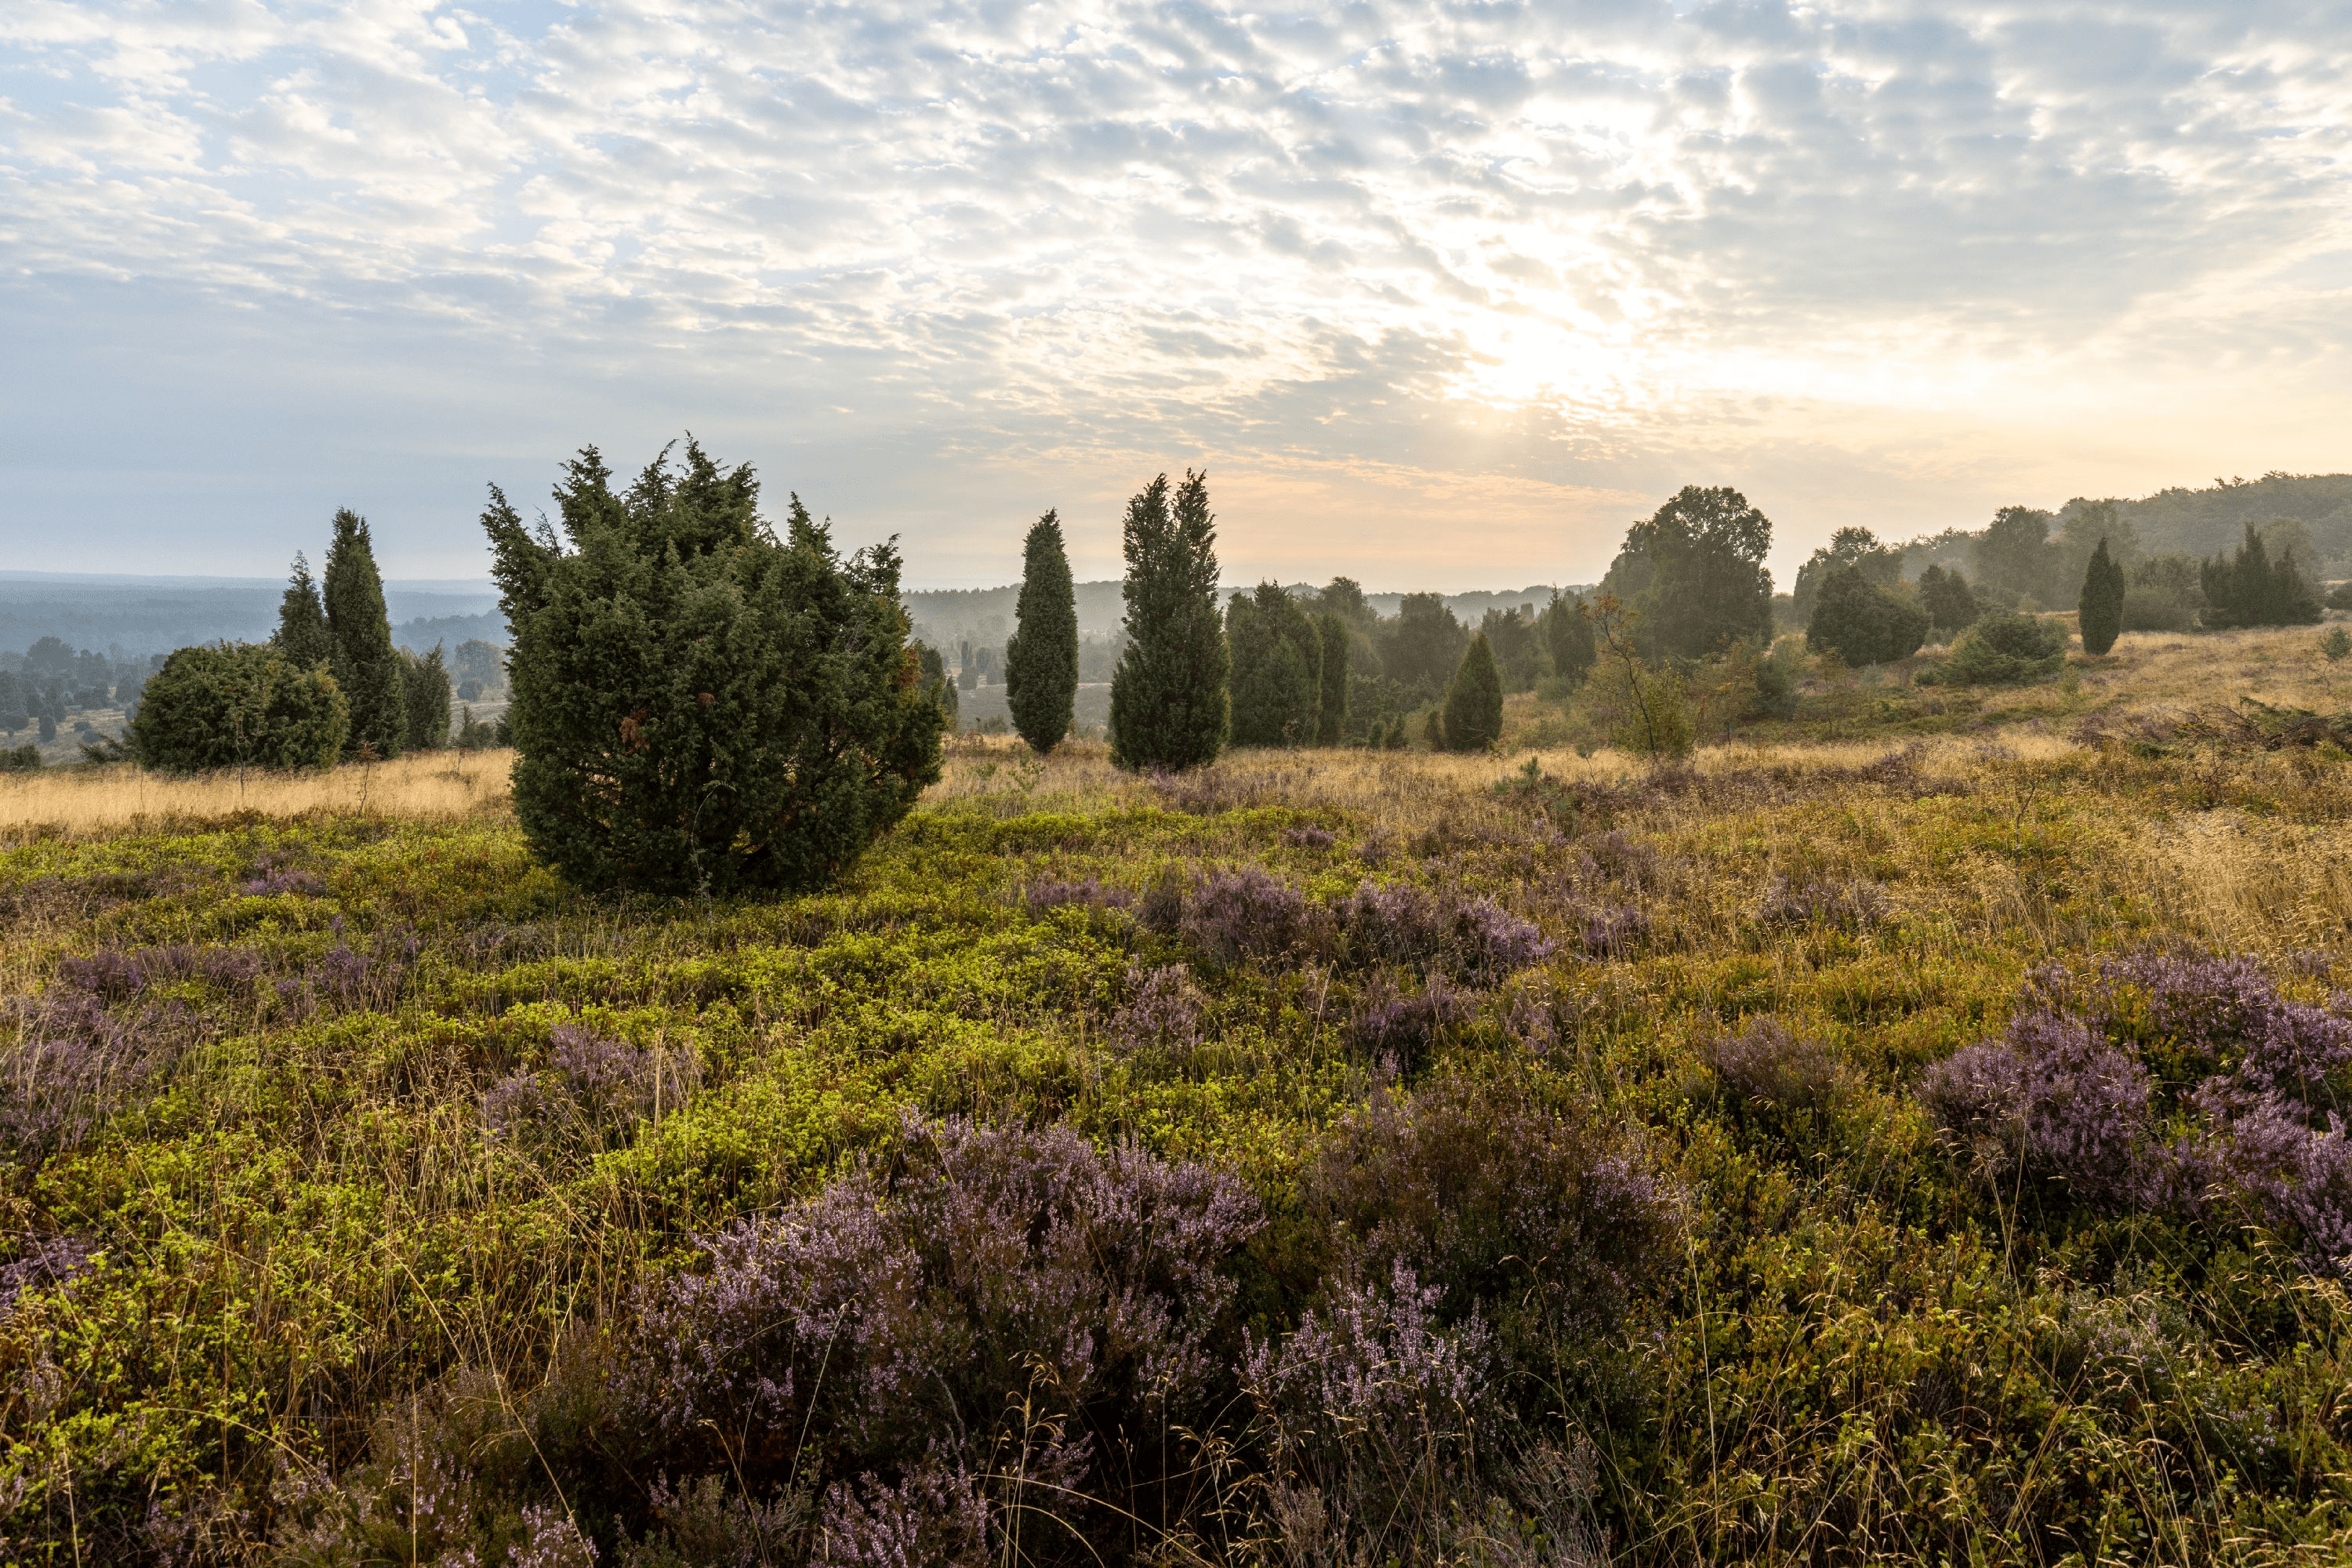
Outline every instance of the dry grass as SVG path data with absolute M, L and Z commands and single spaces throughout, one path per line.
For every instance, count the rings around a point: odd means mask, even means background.
M 223 772 L 187 778 L 171 778 L 130 766 L 46 770 L 32 773 L 0 775 L 0 832 L 29 829 L 78 837 L 173 822 L 218 820 L 247 814 L 274 818 L 350 812 L 412 819 L 452 819 L 506 805 L 511 751 L 474 752 L 441 752 L 371 765 L 349 764 L 323 772 L 293 773 Z

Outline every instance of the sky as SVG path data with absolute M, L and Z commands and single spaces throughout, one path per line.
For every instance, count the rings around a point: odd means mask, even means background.
M 1374 587 L 1455 589 L 1597 579 L 1628 524 L 1686 483 L 1735 485 L 1773 519 L 1778 576 L 1845 523 L 1894 538 L 1985 522 L 1998 506 L 2208 484 L 2217 476 L 2352 468 L 2352 4 L 2207 3 L 1341 4 L 1294 10 L 1177 3 L 782 5 L 752 0 L 8 0 L 0 8 L 0 569 L 274 575 L 347 504 L 368 515 L 387 575 L 479 578 L 486 486 L 541 505 L 562 458 L 587 442 L 632 472 L 684 433 L 832 518 L 845 545 L 898 533 L 910 587 L 1009 582 L 1028 521 L 1057 507 L 1080 578 L 1118 575 L 1120 507 L 1153 473 L 1208 470 L 1226 580 L 1357 578 Z

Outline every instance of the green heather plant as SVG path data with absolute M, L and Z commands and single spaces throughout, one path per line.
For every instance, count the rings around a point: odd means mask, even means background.
M 141 762 L 159 772 L 175 774 L 229 768 L 294 769 L 329 766 L 341 753 L 349 721 L 348 707 L 337 684 L 322 666 L 296 667 L 270 645 L 222 643 L 178 649 L 151 679 L 129 732 Z
M 1457 752 L 1483 752 L 1492 749 L 1501 735 L 1503 705 L 1500 677 L 1486 634 L 1482 631 L 1474 635 L 1450 685 L 1444 703 L 1444 733 L 1447 749 Z
M 748 464 L 725 472 L 692 440 L 676 469 L 664 451 L 626 491 L 616 493 L 596 449 L 584 447 L 555 490 L 565 538 L 529 531 L 496 488 L 484 519 L 514 640 L 509 658 L 516 814 L 534 850 L 578 886 L 687 892 L 811 887 L 835 878 L 902 816 L 938 772 L 941 710 L 924 692 L 898 594 L 898 559 L 892 544 L 872 545 L 844 561 L 795 495 L 782 541 L 758 512 L 758 482 Z
M 2123 627 L 2123 614 L 2127 584 L 2123 568 L 2110 557 L 2107 540 L 2102 536 L 2089 560 L 2078 603 L 2080 634 L 2085 652 L 2093 657 L 2103 656 L 2112 648 Z
M 1205 476 L 1189 471 L 1171 504 L 1167 477 L 1161 474 L 1129 501 L 1122 531 L 1128 574 L 1123 583 L 1128 639 L 1113 678 L 1109 723 L 1112 761 L 1129 770 L 1185 769 L 1213 762 L 1225 745 L 1229 722 L 1229 655 L 1215 600 L 1217 579 L 1213 518 L 1209 510 Z
M 1015 609 L 1017 626 L 1005 649 L 1004 686 L 1013 728 L 1036 753 L 1048 753 L 1070 731 L 1076 689 L 1078 628 L 1073 585 L 1057 513 L 1050 510 L 1033 525 L 1024 542 L 1024 575 Z
M 408 731 L 408 712 L 399 656 L 392 638 L 379 575 L 366 521 L 347 508 L 337 511 L 323 574 L 322 605 L 331 643 L 329 668 L 350 707 L 350 725 L 344 742 L 347 756 L 367 748 L 380 760 L 398 755 Z

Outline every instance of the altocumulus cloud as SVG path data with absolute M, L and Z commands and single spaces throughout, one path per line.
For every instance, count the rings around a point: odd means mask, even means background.
M 18 0 L 0 11 L 0 321 L 20 343 L 5 526 L 47 564 L 107 564 L 43 525 L 61 503 L 163 558 L 176 523 L 213 521 L 208 560 L 268 566 L 341 499 L 400 520 L 408 568 L 470 569 L 469 504 L 486 478 L 537 491 L 561 449 L 593 435 L 630 462 L 684 425 L 797 487 L 861 535 L 904 529 L 918 578 L 992 580 L 1024 508 L 1087 506 L 1080 570 L 1108 568 L 1116 497 L 1155 467 L 1214 464 L 1235 568 L 1461 582 L 1590 574 L 1626 518 L 1685 479 L 1742 483 L 1782 516 L 1788 553 L 1838 522 L 1970 523 L 1998 501 L 2203 479 L 2180 462 L 2323 467 L 2345 409 L 2352 7 L 2251 4 L 1360 5 L 1291 12 L 1183 4 L 787 5 L 698 0 L 464 6 L 411 0 Z

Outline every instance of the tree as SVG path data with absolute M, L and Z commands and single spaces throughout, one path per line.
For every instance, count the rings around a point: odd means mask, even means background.
M 2242 542 L 2234 555 L 2218 554 L 2201 567 L 2201 586 L 2207 602 L 2203 618 L 2207 626 L 2218 628 L 2315 624 L 2324 614 L 2318 597 L 2302 575 L 2290 549 L 2273 564 L 2263 534 L 2249 522 Z
M 1637 617 L 1612 595 L 1603 590 L 1587 609 L 1600 655 L 1597 682 L 1605 710 L 1613 715 L 1612 738 L 1626 748 L 1658 763 L 1686 757 L 1695 739 L 1693 717 L 1679 677 L 1671 668 L 1661 668 L 1640 655 Z
M 1322 669 L 1321 638 L 1315 626 L 1278 584 L 1263 581 L 1253 598 L 1234 595 L 1227 612 L 1227 638 L 1232 662 L 1231 740 L 1236 746 L 1294 746 L 1314 742 L 1318 730 Z
M 2112 648 L 2122 628 L 2122 615 L 2126 588 L 2123 567 L 2111 558 L 2106 539 L 2102 537 L 2089 558 L 2078 602 L 2080 636 L 2086 654 L 2102 657 Z
M 1807 648 L 1815 653 L 1834 649 L 1846 663 L 1856 666 L 1890 663 L 1916 653 L 1929 629 L 1930 616 L 1925 608 L 1870 581 L 1858 564 L 1832 567 L 1820 587 L 1806 634 Z
M 1366 631 L 1379 619 L 1357 580 L 1343 576 L 1335 576 L 1318 595 L 1318 609 L 1339 616 L 1350 628 Z
M 1015 608 L 1016 628 L 1006 647 L 1003 678 L 1013 726 L 1037 754 L 1047 754 L 1071 729 L 1078 672 L 1078 629 L 1073 582 L 1056 511 L 1049 510 L 1032 526 L 1025 540 L 1024 576 Z
M 439 643 L 423 658 L 404 649 L 400 652 L 406 722 L 404 736 L 404 748 L 412 751 L 438 750 L 449 744 L 451 688 Z
M 177 649 L 146 683 L 143 700 L 129 731 L 133 747 L 143 764 L 163 773 L 184 773 L 236 767 L 287 770 L 329 767 L 341 752 L 349 721 L 347 702 L 324 665 L 297 667 L 273 645 L 221 643 Z
M 1822 590 L 1830 575 L 1842 568 L 1856 567 L 1874 586 L 1893 589 L 1901 580 L 1902 555 L 1881 545 L 1871 530 L 1855 525 L 1837 529 L 1827 545 L 1818 548 L 1799 570 L 1791 594 L 1792 611 L 1796 620 L 1809 623 Z
M 956 685 L 949 679 L 941 651 L 926 645 L 917 644 L 920 689 L 940 709 L 945 728 L 951 731 L 955 728 L 960 708 L 960 700 Z
M 1328 609 L 1315 618 L 1320 644 L 1321 679 L 1316 743 L 1333 747 L 1344 742 L 1349 712 L 1348 700 L 1350 628 L 1339 615 Z
M 1931 564 L 1921 574 L 1916 584 L 1922 607 L 1928 613 L 1933 629 L 1955 636 L 1975 621 L 1983 610 L 1963 574 L 1957 567 L 1948 572 L 1942 566 Z
M 1728 641 L 1747 640 L 1764 647 L 1771 635 L 1771 578 L 1762 563 L 1772 541 L 1770 521 L 1735 489 L 1685 486 L 1650 519 L 1632 525 L 1602 585 L 1631 611 L 1645 653 L 1696 659 Z
M 1538 627 L 1538 618 L 1529 605 L 1508 610 L 1491 606 L 1483 616 L 1479 631 L 1487 637 L 1492 656 L 1507 690 L 1521 691 L 1531 689 L 1548 660 Z
M 397 755 L 407 731 L 407 711 L 400 664 L 392 638 L 378 572 L 366 521 L 347 508 L 336 512 L 323 577 L 323 609 L 332 646 L 328 666 L 351 709 L 346 754 L 356 754 L 362 746 L 372 747 L 376 758 Z
M 1204 474 L 1189 472 L 1171 506 L 1164 473 L 1129 500 L 1123 530 L 1127 645 L 1113 678 L 1110 710 L 1112 760 L 1120 767 L 1180 769 L 1212 763 L 1224 744 L 1228 728 L 1229 657 L 1216 602 L 1217 574 L 1213 518 L 1209 510 Z
M 620 494 L 595 447 L 583 447 L 554 490 L 564 534 L 529 530 L 496 487 L 483 519 L 513 640 L 509 658 L 514 806 L 528 843 L 575 886 L 682 893 L 806 888 L 835 878 L 905 815 L 939 771 L 940 709 L 924 694 L 898 593 L 899 559 L 892 541 L 843 557 L 795 495 L 782 540 L 759 511 L 759 482 L 749 464 L 725 471 L 691 439 L 675 468 L 667 447 Z
M 1457 752 L 1485 752 L 1499 740 L 1502 725 L 1503 696 L 1500 676 L 1487 637 L 1483 631 L 1473 636 L 1450 685 L 1444 703 L 1444 737 L 1447 749 Z
M 287 587 L 281 600 L 278 626 L 270 641 L 297 669 L 331 663 L 334 647 L 320 595 L 303 554 L 298 551 Z
M 470 638 L 458 645 L 453 655 L 453 672 L 459 680 L 474 682 L 486 689 L 502 686 L 505 680 L 503 648 L 481 638 Z
M 2010 604 L 2027 597 L 2040 603 L 2040 595 L 2047 593 L 2053 552 L 2049 541 L 2052 520 L 2050 513 L 2034 509 L 2015 506 L 2001 508 L 1972 549 L 1979 584 L 2004 596 Z
M 1580 595 L 1562 596 L 1556 589 L 1542 618 L 1544 638 L 1551 658 L 1555 675 L 1569 682 L 1571 688 L 1583 685 L 1597 656 L 1592 626 Z
M 1435 699 L 1456 668 L 1468 641 L 1468 633 L 1438 594 L 1422 593 L 1404 595 L 1395 619 L 1382 623 L 1378 647 L 1383 672 L 1419 699 Z

